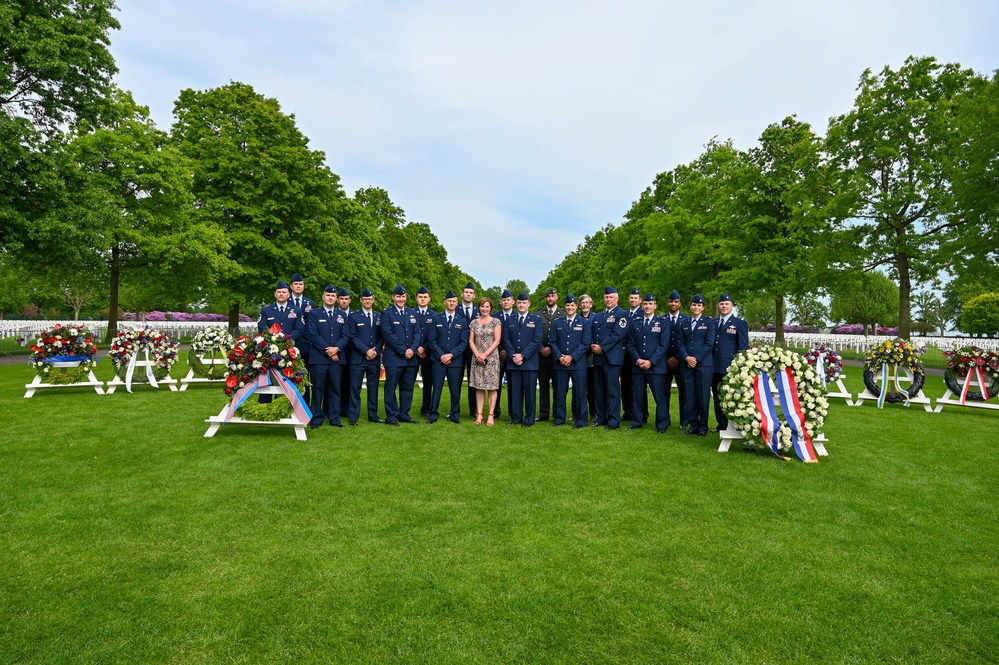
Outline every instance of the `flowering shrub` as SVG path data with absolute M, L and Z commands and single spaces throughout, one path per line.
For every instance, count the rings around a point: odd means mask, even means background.
M 793 325 L 785 324 L 783 328 L 785 333 L 816 333 L 820 332 L 819 328 L 813 327 L 806 327 L 798 325 Z M 776 328 L 775 324 L 768 324 L 760 329 L 763 332 L 775 332 Z
M 222 314 L 204 313 L 168 312 L 156 311 L 146 313 L 145 317 L 146 321 L 165 321 L 188 322 L 228 322 L 228 315 Z M 141 316 L 134 312 L 125 312 L 121 318 L 127 321 L 141 320 Z M 244 314 L 240 314 L 238 319 L 242 322 L 249 322 L 253 320 L 248 316 Z

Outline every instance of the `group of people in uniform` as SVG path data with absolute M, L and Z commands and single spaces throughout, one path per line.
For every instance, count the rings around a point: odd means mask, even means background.
M 409 307 L 406 288 L 397 284 L 392 293 L 392 305 L 377 312 L 370 288 L 360 291 L 360 308 L 353 308 L 349 289 L 326 285 L 319 304 L 304 296 L 304 278 L 297 272 L 288 283 L 277 282 L 274 303 L 263 307 L 257 328 L 263 333 L 276 323 L 295 341 L 308 368 L 312 388 L 305 397 L 313 414 L 310 427 L 359 425 L 362 387 L 367 385 L 366 420 L 396 426 L 419 422 L 411 416 L 418 374 L 423 379 L 419 414 L 428 424 L 439 420 L 444 384 L 448 385 L 450 399 L 445 419 L 461 423 L 461 387 L 467 378 L 468 412 L 479 423 L 493 424 L 502 415 L 501 396 L 506 377 L 508 425 L 532 426 L 542 420 L 557 426 L 618 428 L 641 429 L 652 415 L 657 433 L 664 434 L 671 426 L 670 403 L 673 384 L 677 386 L 681 431 L 691 435 L 707 436 L 712 391 L 717 432 L 729 425 L 719 400 L 719 386 L 736 353 L 749 347 L 747 322 L 732 313 L 733 301 L 723 292 L 718 301 L 719 317 L 704 316 L 705 299 L 698 293 L 689 300 L 689 314 L 681 311 L 681 295 L 674 289 L 668 296 L 666 314 L 659 315 L 656 296 L 633 288 L 628 295 L 628 310 L 619 306 L 619 292 L 610 285 L 603 292 L 604 310 L 595 313 L 591 296 L 567 294 L 560 302 L 556 288 L 544 290 L 545 304 L 532 312 L 529 294 L 503 290 L 498 311 L 486 297 L 476 302 L 474 284 L 467 283 L 460 295 L 448 290 L 441 313 L 430 308 L 431 294 L 424 286 L 416 292 L 416 307 Z M 379 416 L 380 368 L 384 367 L 384 420 Z M 649 393 L 656 409 L 650 415 Z

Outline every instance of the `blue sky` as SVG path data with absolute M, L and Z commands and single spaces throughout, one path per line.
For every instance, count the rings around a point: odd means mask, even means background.
M 488 286 L 519 278 L 534 286 L 589 234 L 621 218 L 657 174 L 694 159 L 712 137 L 733 139 L 739 148 L 750 148 L 766 126 L 794 113 L 823 134 L 829 118 L 851 109 L 861 71 L 900 66 L 908 55 L 930 55 L 988 74 L 999 67 L 999 2 L 718 2 L 682 3 L 640 0 L 477 3 L 435 0 L 401 2 L 241 0 L 147 2 L 119 0 L 122 29 L 112 35 L 112 51 L 120 68 L 117 82 L 148 107 L 162 129 L 171 125 L 173 103 L 182 88 L 207 89 L 238 80 L 279 101 L 342 180 L 346 192 L 373 185 L 385 188 L 411 221 L 428 222 L 449 252 L 449 258 Z

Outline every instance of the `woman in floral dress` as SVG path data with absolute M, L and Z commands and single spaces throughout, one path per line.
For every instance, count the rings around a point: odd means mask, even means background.
M 501 320 L 491 317 L 492 303 L 489 299 L 484 297 L 478 303 L 479 317 L 469 323 L 469 345 L 474 354 L 469 381 L 470 386 L 476 389 L 477 411 L 475 425 L 481 424 L 483 417 L 484 400 L 488 397 L 487 426 L 494 426 L 493 412 L 496 403 L 500 377 L 499 347 L 501 338 Z

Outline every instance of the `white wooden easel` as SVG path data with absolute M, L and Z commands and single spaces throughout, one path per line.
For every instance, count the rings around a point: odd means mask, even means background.
M 96 378 L 92 368 L 88 372 L 86 381 L 65 384 L 43 383 L 41 375 L 36 375 L 32 383 L 25 385 L 26 389 L 25 398 L 31 398 L 36 391 L 41 389 L 60 388 L 89 387 L 93 387 L 97 393 L 103 395 L 104 393 L 103 389 L 104 383 Z M 61 373 L 65 374 L 69 368 L 76 368 L 80 365 L 82 361 L 62 361 L 50 363 L 53 369 L 58 369 Z
M 211 384 L 224 383 L 226 378 L 218 379 L 213 379 L 202 377 L 196 377 L 193 368 L 189 368 L 188 374 L 180 380 L 180 384 L 179 391 L 186 391 L 190 384 Z M 198 353 L 198 357 L 204 365 L 209 365 L 214 366 L 221 365 L 225 365 L 229 362 L 227 358 L 211 358 L 205 359 L 204 355 Z
M 144 353 L 144 360 L 140 360 L 135 356 L 129 361 L 134 363 L 134 368 L 137 372 L 142 371 L 142 376 L 146 376 L 146 368 L 155 373 L 156 366 L 156 362 L 149 359 L 149 349 L 142 349 L 136 353 Z M 107 384 L 106 394 L 113 394 L 118 386 L 130 386 L 116 374 Z M 162 379 L 156 379 L 157 388 L 162 385 L 167 385 L 173 391 L 178 391 L 178 382 L 169 375 Z M 147 385 L 148 381 L 134 382 L 133 380 L 132 385 Z
M 925 411 L 930 412 L 934 411 L 931 400 L 925 395 L 922 389 L 915 396 L 909 398 L 910 404 L 918 404 L 923 405 Z M 878 396 L 871 393 L 866 387 L 862 392 L 858 394 L 852 406 L 861 406 L 865 400 L 878 401 Z M 899 378 L 899 384 L 904 389 L 906 384 L 910 385 L 915 378 L 910 368 L 904 366 L 904 376 Z M 874 373 L 874 377 L 875 383 L 880 383 L 880 371 Z M 890 386 L 889 392 L 892 391 Z
M 213 416 L 205 420 L 210 426 L 203 437 L 212 438 L 224 424 L 256 425 L 286 427 L 290 426 L 294 427 L 296 438 L 300 441 L 307 441 L 306 423 L 302 423 L 293 417 L 283 418 L 276 421 L 260 421 L 248 420 L 235 416 L 226 422 L 225 417 L 231 405 L 227 403 L 217 416 Z M 272 385 L 258 387 L 253 393 L 257 395 L 274 395 L 285 396 L 281 386 Z
M 943 396 L 937 399 L 936 407 L 933 411 L 937 413 L 941 412 L 945 405 L 992 410 L 999 410 L 999 403 L 991 403 L 983 401 L 974 401 L 968 400 L 962 405 L 959 394 L 957 395 L 948 387 Z
M 834 383 L 836 390 L 834 391 L 830 391 L 827 383 L 827 390 L 826 397 L 844 398 L 848 406 L 854 406 L 852 393 L 847 390 L 843 382 L 842 374 Z
M 720 432 L 721 439 L 718 452 L 728 452 L 733 441 L 746 441 L 741 431 L 736 428 L 730 421 L 728 426 L 725 430 Z M 824 434 L 819 432 L 818 436 L 812 438 L 812 445 L 817 455 L 822 456 L 829 456 L 824 444 L 828 440 Z

